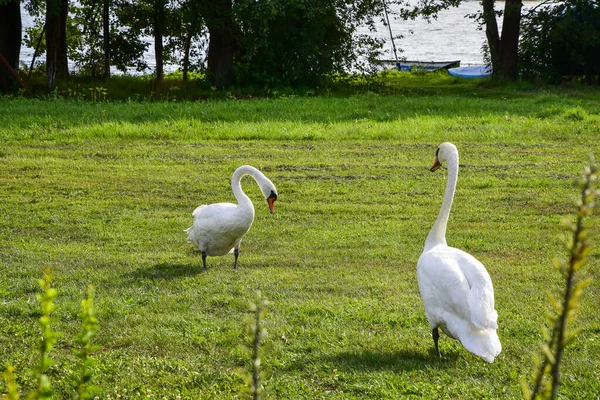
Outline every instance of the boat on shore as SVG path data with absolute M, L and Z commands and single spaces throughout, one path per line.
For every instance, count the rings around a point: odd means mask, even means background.
M 453 68 L 460 67 L 460 60 L 444 61 L 407 61 L 385 60 L 379 60 L 378 63 L 385 69 L 394 69 L 400 71 L 410 71 L 419 70 L 424 71 L 431 72 L 443 69 L 447 70 Z
M 485 78 L 491 76 L 492 71 L 490 66 L 480 65 L 472 65 L 474 66 L 469 66 L 453 68 L 448 69 L 448 73 L 453 76 L 468 79 Z

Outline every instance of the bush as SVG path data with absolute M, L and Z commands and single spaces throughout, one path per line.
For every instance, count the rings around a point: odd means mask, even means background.
M 587 82 L 600 83 L 600 2 L 596 0 L 567 0 L 563 3 L 542 7 L 523 19 L 522 28 L 522 38 L 520 46 L 520 72 L 525 79 L 541 79 L 555 83 L 566 80 L 581 79 Z
M 372 61 L 378 56 L 382 42 L 356 32 L 357 27 L 372 20 L 380 11 L 380 6 L 368 0 L 322 0 L 308 1 L 304 0 L 264 1 L 243 0 L 235 3 L 234 9 L 241 33 L 236 63 L 236 72 L 241 86 L 253 85 L 270 87 L 283 86 L 307 86 L 312 87 L 322 85 L 324 77 L 331 74 L 342 73 L 350 68 L 361 69 L 360 59 L 368 59 Z

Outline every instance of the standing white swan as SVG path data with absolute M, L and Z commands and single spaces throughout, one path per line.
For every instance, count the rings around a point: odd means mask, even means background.
M 273 183 L 261 172 L 252 166 L 244 165 L 235 170 L 231 179 L 232 190 L 238 202 L 237 206 L 231 203 L 220 203 L 199 206 L 193 211 L 194 225 L 184 231 L 188 233 L 188 240 L 196 245 L 202 253 L 203 268 L 206 268 L 206 256 L 220 256 L 233 252 L 235 256 L 233 268 L 237 268 L 240 244 L 245 234 L 249 231 L 254 219 L 254 208 L 251 200 L 241 189 L 241 180 L 244 175 L 252 176 L 260 188 L 262 193 L 266 199 L 271 213 L 273 213 L 274 203 L 277 198 L 277 191 Z
M 436 159 L 430 171 L 436 171 L 445 160 L 448 164 L 448 179 L 440 212 L 426 240 L 425 246 L 417 265 L 417 275 L 420 292 L 430 326 L 437 354 L 441 356 L 438 345 L 439 334 L 438 327 L 449 336 L 459 340 L 466 349 L 488 362 L 493 362 L 501 351 L 501 346 L 497 333 L 497 313 L 494 307 L 494 293 L 491 278 L 482 263 L 464 251 L 448 246 L 445 237 L 447 223 L 456 187 L 459 166 L 458 149 L 451 143 L 443 143 L 437 148 Z

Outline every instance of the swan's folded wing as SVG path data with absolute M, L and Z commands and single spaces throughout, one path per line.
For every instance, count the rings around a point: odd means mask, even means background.
M 418 278 L 421 295 L 423 301 L 426 309 L 429 309 L 428 313 L 437 315 L 436 319 L 442 320 L 449 315 L 453 315 L 463 320 L 467 320 L 469 316 L 468 312 L 467 299 L 469 288 L 467 281 L 455 259 L 444 257 L 440 257 L 440 254 L 430 253 L 422 255 L 418 263 Z
M 497 329 L 497 313 L 495 309 L 493 284 L 487 270 L 481 262 L 471 255 L 463 251 L 459 250 L 460 264 L 463 272 L 469 284 L 470 288 L 468 300 L 471 323 L 478 329 Z
M 478 329 L 497 329 L 497 313 L 494 308 L 494 298 L 493 289 L 489 286 L 483 285 L 472 286 L 469 292 L 469 296 L 468 300 L 469 306 L 471 323 Z

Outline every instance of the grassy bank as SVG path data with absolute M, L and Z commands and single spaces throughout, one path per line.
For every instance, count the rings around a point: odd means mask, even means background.
M 127 390 L 127 398 L 236 398 L 242 390 L 250 363 L 245 332 L 248 303 L 259 289 L 271 302 L 264 324 L 269 334 L 262 359 L 266 394 L 273 398 L 520 398 L 519 379 L 532 373 L 546 313 L 551 309 L 546 293 L 562 286 L 551 260 L 562 253 L 559 221 L 571 212 L 572 179 L 580 172 L 591 150 L 600 158 L 600 94 L 589 92 L 496 89 L 469 84 L 443 85 L 422 90 L 410 82 L 381 93 L 185 103 L 124 102 L 96 103 L 67 100 L 1 99 L 0 106 L 0 245 L 3 266 L 0 278 L 0 361 L 15 365 L 25 390 L 34 384 L 24 373 L 37 357 L 38 280 L 47 266 L 52 269 L 59 294 L 53 328 L 64 333 L 51 357 L 58 363 L 49 373 L 59 398 L 67 397 L 79 306 L 89 284 L 95 284 L 99 325 L 94 383 L 101 398 Z M 461 161 L 458 188 L 448 228 L 448 243 L 472 253 L 485 264 L 494 282 L 503 352 L 493 364 L 484 363 L 445 336 L 441 337 L 442 360 L 433 355 L 431 334 L 419 296 L 415 268 L 426 236 L 440 209 L 446 174 L 429 172 L 438 143 L 449 140 L 458 145 Z M 199 204 L 234 200 L 229 184 L 232 171 L 242 163 L 257 166 L 276 184 L 280 197 L 271 216 L 255 182 L 246 177 L 242 186 L 255 203 L 257 219 L 242 245 L 238 271 L 232 270 L 233 256 L 208 259 L 209 269 L 203 271 L 200 256 L 185 240 L 183 230 L 191 224 L 191 211 Z M 582 331 L 565 355 L 563 396 L 567 398 L 594 398 L 600 391 L 599 249 L 595 250 L 584 274 L 595 281 L 587 288 L 577 322 Z

